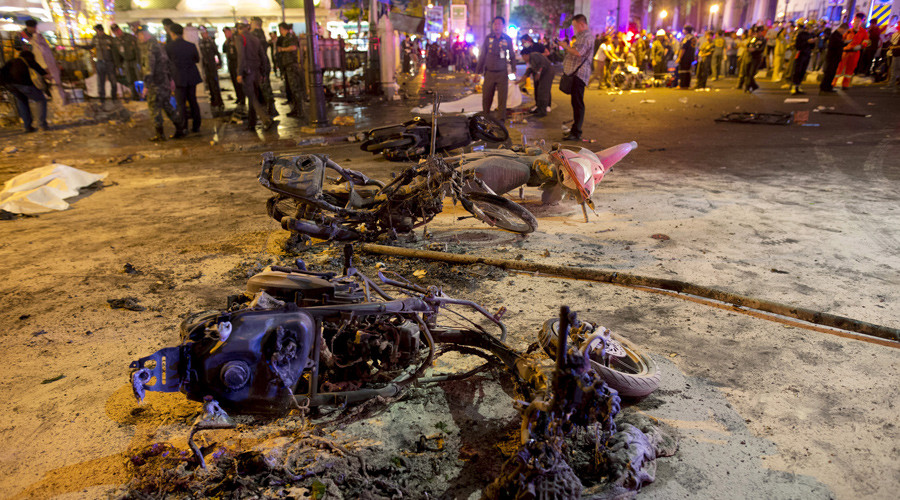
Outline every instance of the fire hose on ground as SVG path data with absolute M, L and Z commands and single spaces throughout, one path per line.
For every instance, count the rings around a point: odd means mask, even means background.
M 771 315 L 793 318 L 800 321 L 863 335 L 843 334 L 843 336 L 900 349 L 900 330 L 811 309 L 741 295 L 683 281 L 637 275 L 609 270 L 593 269 L 506 259 L 389 246 L 366 243 L 356 246 L 359 250 L 375 254 L 424 259 L 465 265 L 482 264 L 517 271 L 538 273 L 543 275 L 615 284 L 644 290 L 673 292 L 673 296 L 688 299 L 693 296 L 765 313 L 757 316 L 770 320 L 775 319 Z M 816 330 L 828 333 L 840 333 L 823 329 Z

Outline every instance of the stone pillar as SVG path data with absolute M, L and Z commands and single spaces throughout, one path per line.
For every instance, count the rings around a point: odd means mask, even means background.
M 723 31 L 727 31 L 735 29 L 735 24 L 737 23 L 733 19 L 735 15 L 735 9 L 734 0 L 726 0 L 722 9 L 722 19 L 720 27 Z

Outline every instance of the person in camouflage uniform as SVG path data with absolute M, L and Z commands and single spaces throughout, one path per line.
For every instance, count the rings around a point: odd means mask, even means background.
M 227 65 L 231 81 L 236 95 L 234 99 L 237 103 L 238 108 L 244 108 L 246 98 L 244 94 L 243 87 L 237 80 L 238 73 L 238 53 L 233 32 L 228 26 L 222 30 L 226 39 L 222 47 L 222 51 L 225 55 L 227 60 Z
M 260 76 L 259 86 L 263 100 L 267 107 L 268 113 L 271 117 L 275 117 L 279 114 L 275 107 L 274 94 L 272 89 L 270 77 L 271 65 L 268 55 L 270 45 L 266 34 L 262 28 L 262 19 L 254 16 L 251 20 L 251 28 L 250 33 L 258 39 L 263 50 L 263 54 L 266 60 L 266 66 L 268 69 Z
M 284 22 L 279 24 L 279 30 L 281 35 L 278 39 L 276 50 L 276 57 L 289 90 L 292 97 L 291 103 L 292 109 L 287 115 L 293 117 L 305 117 L 305 87 L 301 70 L 299 64 L 299 40 L 293 32 L 290 24 Z
M 137 38 L 132 34 L 123 32 L 117 24 L 111 25 L 111 31 L 115 37 L 115 46 L 118 66 L 123 69 L 123 74 L 132 93 L 132 98 L 136 100 L 140 98 L 135 87 L 135 82 L 140 80 L 139 53 Z
M 199 27 L 201 37 L 199 41 L 199 50 L 201 57 L 201 66 L 203 75 L 203 79 L 208 91 L 213 115 L 221 114 L 224 110 L 224 106 L 219 85 L 218 71 L 222 66 L 220 53 L 213 37 L 209 33 L 207 27 Z
M 108 80 L 112 88 L 111 93 L 112 100 L 117 98 L 117 87 L 118 83 L 116 77 L 116 53 L 115 42 L 113 38 L 105 33 L 104 27 L 100 24 L 94 25 L 95 35 L 92 41 L 92 47 L 95 51 L 98 93 L 102 105 L 105 101 L 106 95 L 106 83 Z
M 183 137 L 185 134 L 181 118 L 176 109 L 172 104 L 170 98 L 173 86 L 168 56 L 162 46 L 143 26 L 137 30 L 141 59 L 141 67 L 144 73 L 142 78 L 144 83 L 143 96 L 146 100 L 151 117 L 154 121 L 156 134 L 149 141 L 164 141 L 165 139 L 162 113 L 164 112 L 175 125 L 176 131 L 173 138 Z

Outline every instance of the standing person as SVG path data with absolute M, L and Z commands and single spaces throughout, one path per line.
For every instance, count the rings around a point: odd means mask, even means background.
M 713 50 L 711 66 L 714 81 L 718 81 L 721 75 L 724 71 L 724 65 L 727 42 L 723 31 L 719 30 L 713 41 Z
M 598 80 L 598 89 L 602 89 L 608 87 L 606 72 L 608 61 L 606 46 L 608 41 L 606 36 L 600 37 L 600 44 L 594 54 L 593 59 L 593 71 L 589 81 L 586 86 L 589 86 L 592 81 Z
M 116 23 L 111 26 L 111 31 L 115 38 L 115 45 L 118 64 L 123 70 L 123 74 L 131 91 L 132 98 L 136 100 L 140 98 L 135 87 L 135 82 L 140 80 L 139 53 L 137 38 L 132 34 L 124 32 Z
M 772 81 L 774 82 L 781 81 L 784 76 L 784 56 L 786 45 L 786 29 L 783 25 L 779 28 L 774 38 L 775 43 L 772 60 Z
M 248 111 L 248 130 L 254 130 L 258 116 L 262 120 L 263 130 L 269 130 L 278 123 L 269 116 L 266 105 L 261 101 L 260 81 L 263 74 L 267 74 L 270 70 L 268 60 L 259 39 L 250 32 L 250 25 L 243 21 L 238 24 L 239 33 L 234 36 L 238 55 L 238 75 L 237 80 L 239 84 L 243 85 L 244 93 L 249 102 Z
M 666 57 L 667 52 L 666 41 L 666 34 L 658 33 L 654 38 L 651 47 L 651 60 L 653 75 L 654 79 L 660 80 L 665 78 L 668 72 Z
M 94 26 L 95 35 L 92 41 L 92 46 L 95 50 L 96 70 L 98 93 L 102 105 L 105 101 L 106 97 L 106 82 L 109 81 L 111 88 L 111 97 L 114 101 L 117 97 L 117 86 L 115 61 L 116 59 L 116 51 L 113 38 L 105 33 L 104 28 L 100 23 Z
M 690 89 L 691 73 L 692 65 L 695 59 L 696 51 L 696 40 L 693 34 L 693 30 L 692 26 L 688 25 L 683 28 L 684 35 L 678 57 L 679 88 L 685 90 Z
M 751 34 L 747 43 L 745 59 L 742 64 L 742 75 L 739 83 L 746 93 L 752 93 L 760 87 L 757 83 L 755 77 L 765 56 L 766 46 L 766 39 L 762 34 L 763 27 L 756 27 Z
M 738 38 L 734 32 L 728 32 L 725 37 L 725 42 L 726 46 L 725 51 L 725 55 L 726 59 L 725 64 L 725 76 L 734 76 L 737 72 L 738 48 Z
M 898 79 L 900 79 L 900 24 L 899 22 L 885 45 L 885 49 L 890 60 L 888 79 L 886 88 L 890 88 L 896 93 L 898 89 Z
M 534 95 L 535 95 L 536 108 L 534 114 L 537 117 L 546 117 L 550 104 L 550 97 L 554 75 L 552 63 L 543 53 L 531 51 L 527 52 L 523 51 L 523 58 L 528 65 L 526 72 L 518 81 L 520 83 L 525 81 L 528 76 L 533 76 L 535 85 Z
M 499 15 L 492 20 L 492 32 L 485 38 L 476 70 L 476 72 L 484 75 L 482 103 L 483 112 L 490 113 L 495 91 L 497 95 L 499 119 L 505 123 L 506 117 L 506 110 L 509 80 L 509 74 L 516 74 L 514 48 L 511 38 L 505 34 L 506 26 L 505 19 Z
M 208 92 L 213 116 L 221 115 L 224 111 L 224 103 L 222 99 L 219 81 L 218 71 L 222 66 L 221 55 L 214 39 L 214 28 L 211 36 L 208 28 L 202 25 L 199 29 L 201 37 L 199 41 L 199 49 L 201 60 L 201 64 L 203 71 L 203 80 Z
M 18 51 L 17 57 L 7 62 L 0 70 L 0 82 L 9 89 L 10 93 L 15 97 L 19 114 L 23 121 L 24 131 L 28 134 L 37 130 L 33 125 L 33 116 L 29 104 L 29 99 L 36 102 L 40 105 L 39 125 L 42 130 L 48 130 L 47 117 L 47 100 L 43 91 L 37 87 L 30 74 L 30 70 L 35 71 L 41 79 L 48 80 L 48 73 L 37 62 L 31 50 L 24 48 Z
M 288 89 L 292 97 L 291 104 L 292 109 L 286 116 L 301 118 L 306 116 L 305 109 L 305 85 L 299 64 L 299 40 L 292 30 L 292 25 L 282 22 L 279 26 L 280 36 L 277 41 L 276 56 Z
M 29 19 L 25 21 L 25 27 L 20 32 L 16 33 L 15 37 L 13 40 L 13 47 L 15 51 L 32 51 L 32 40 L 37 31 L 37 21 L 33 19 Z
M 135 31 L 138 39 L 141 59 L 142 79 L 144 83 L 143 96 L 146 100 L 150 116 L 154 122 L 156 134 L 148 140 L 156 142 L 165 140 L 164 125 L 162 113 L 166 114 L 175 126 L 175 138 L 184 136 L 182 120 L 175 107 L 171 105 L 170 97 L 173 86 L 170 70 L 170 63 L 165 50 L 155 37 L 150 34 L 145 27 L 140 27 Z
M 808 25 L 800 24 L 794 39 L 794 61 L 792 69 L 791 89 L 790 91 L 791 95 L 804 94 L 800 87 L 804 80 L 811 55 L 816 40 L 808 28 L 813 28 L 812 21 Z
M 820 94 L 835 93 L 834 85 L 838 68 L 842 62 L 844 47 L 844 37 L 849 29 L 848 23 L 843 23 L 831 33 L 827 41 L 824 62 L 822 80 L 820 86 Z
M 713 54 L 715 50 L 714 39 L 714 35 L 712 31 L 706 31 L 705 40 L 700 44 L 699 51 L 699 63 L 697 71 L 697 81 L 696 88 L 701 89 L 707 87 L 707 80 L 712 71 Z
M 226 39 L 222 47 L 222 52 L 226 57 L 229 74 L 235 93 L 234 99 L 237 103 L 238 110 L 244 108 L 246 98 L 244 94 L 243 87 L 238 81 L 238 54 L 234 34 L 231 28 L 225 26 L 223 33 Z
M 263 68 L 259 78 L 259 87 L 263 101 L 266 105 L 268 115 L 275 117 L 279 114 L 275 106 L 274 94 L 272 89 L 270 76 L 271 70 L 271 61 L 268 55 L 270 45 L 266 34 L 262 28 L 262 19 L 254 16 L 251 20 L 251 26 L 250 33 L 257 38 L 261 47 L 264 60 Z
M 565 52 L 565 57 L 563 63 L 563 72 L 574 77 L 570 96 L 573 110 L 573 123 L 567 135 L 562 138 L 567 141 L 580 141 L 585 112 L 584 95 L 585 87 L 590 79 L 591 69 L 590 61 L 593 45 L 593 38 L 588 27 L 587 18 L 582 14 L 578 14 L 573 17 L 572 26 L 575 32 L 574 40 L 569 44 L 562 46 Z
M 183 35 L 184 30 L 182 25 L 176 23 L 171 25 L 170 29 L 173 39 L 166 47 L 166 51 L 174 71 L 173 78 L 175 85 L 176 104 L 182 120 L 182 129 L 187 130 L 188 114 L 187 110 L 189 106 L 192 125 L 192 132 L 198 132 L 201 124 L 201 116 L 196 96 L 196 86 L 203 81 L 196 64 L 200 62 L 199 50 L 193 43 L 184 40 Z
M 769 26 L 767 30 L 761 26 L 758 27 L 763 33 L 766 42 L 765 51 L 765 57 L 764 62 L 769 73 L 775 65 L 774 53 L 776 45 L 776 39 L 781 28 L 781 23 L 774 23 L 773 25 Z
M 854 16 L 852 28 L 844 34 L 844 42 L 845 44 L 841 61 L 837 69 L 837 75 L 831 85 L 836 86 L 839 79 L 842 79 L 842 89 L 846 91 L 850 88 L 852 77 L 855 72 L 859 62 L 861 52 L 869 43 L 868 33 L 863 26 L 866 15 L 862 13 L 858 13 Z

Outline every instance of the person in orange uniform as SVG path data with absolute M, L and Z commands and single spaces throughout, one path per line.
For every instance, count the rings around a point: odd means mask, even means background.
M 862 13 L 857 13 L 854 17 L 853 23 L 851 28 L 844 36 L 844 46 L 842 58 L 837 70 L 837 75 L 831 85 L 836 86 L 838 81 L 842 79 L 842 89 L 845 90 L 849 89 L 852 77 L 856 69 L 859 62 L 861 52 L 869 43 L 868 32 L 863 26 L 866 15 Z

